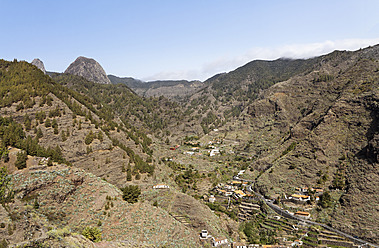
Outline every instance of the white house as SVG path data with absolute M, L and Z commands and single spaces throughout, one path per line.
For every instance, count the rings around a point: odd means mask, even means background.
M 304 242 L 300 240 L 296 240 L 290 245 L 293 246 L 301 246 L 303 243 Z
M 200 236 L 201 239 L 204 239 L 208 238 L 208 231 L 206 230 L 202 230 Z
M 210 157 L 214 156 L 220 153 L 219 149 L 212 149 L 210 152 Z
M 295 194 L 291 195 L 292 199 L 300 201 L 305 201 L 310 200 L 310 196 L 306 195 Z
M 214 203 L 216 200 L 217 199 L 213 196 L 215 195 L 211 195 L 208 200 L 210 203 Z
M 154 185 L 153 188 L 154 189 L 169 189 L 169 186 L 164 184 L 156 184 L 158 185 Z
M 217 238 L 217 239 L 213 237 L 213 246 L 216 247 L 226 244 L 228 244 L 228 239 L 224 238 Z

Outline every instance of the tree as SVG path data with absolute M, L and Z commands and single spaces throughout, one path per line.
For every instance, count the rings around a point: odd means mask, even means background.
M 39 209 L 40 206 L 37 199 L 35 199 L 33 206 L 34 209 Z
M 26 114 L 25 113 L 24 120 L 24 124 L 25 128 L 27 131 L 31 130 L 31 121 L 28 115 Z
M 132 181 L 131 166 L 132 165 L 128 164 L 127 171 L 127 181 Z
M 136 176 L 135 177 L 136 180 L 140 180 L 141 176 L 140 173 L 137 172 Z
M 67 135 L 66 137 L 65 131 L 62 130 L 61 134 L 61 138 L 62 142 L 65 142 L 67 139 Z
M 51 127 L 51 122 L 49 118 L 47 118 L 45 122 L 45 126 L 46 128 Z
M 0 170 L 0 203 L 4 206 L 5 203 L 10 202 L 13 198 L 14 194 L 13 190 L 10 187 L 10 183 L 11 179 L 8 175 L 7 171 L 5 167 L 1 167 Z
M 101 131 L 98 133 L 98 137 L 97 137 L 100 142 L 103 142 L 103 135 Z
M 91 144 L 94 139 L 94 135 L 92 131 L 92 130 L 86 135 L 85 140 L 85 144 L 87 145 Z
M 130 185 L 123 188 L 121 188 L 121 190 L 123 193 L 123 200 L 124 200 L 130 203 L 136 203 L 138 200 L 138 198 L 141 193 L 141 192 L 140 188 L 136 185 Z
M 5 148 L 2 152 L 0 148 L 0 152 L 1 158 L 6 164 L 9 160 L 9 151 L 6 149 Z
M 59 133 L 58 126 L 56 119 L 53 119 L 52 124 L 53 129 L 54 127 L 54 134 L 58 134 Z
M 43 134 L 41 128 L 38 128 L 36 135 L 37 138 L 39 139 L 43 137 Z
M 22 169 L 26 168 L 27 154 L 25 151 L 21 151 L 17 153 L 17 159 L 15 163 L 15 165 L 18 169 Z
M 329 191 L 325 191 L 321 197 L 320 196 L 320 200 L 319 203 L 322 208 L 326 208 L 331 206 L 332 202 L 332 199 L 330 194 Z
M 82 231 L 82 235 L 88 239 L 94 242 L 98 242 L 101 241 L 101 232 L 98 228 L 94 227 L 88 227 L 88 226 Z

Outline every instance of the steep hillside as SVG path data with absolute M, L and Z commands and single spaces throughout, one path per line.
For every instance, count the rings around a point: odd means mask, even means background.
M 95 60 L 93 59 L 80 56 L 72 63 L 69 66 L 65 71 L 65 73 L 81 76 L 85 78 L 90 81 L 92 81 L 98 83 L 107 84 L 111 84 L 111 83 L 104 70 L 100 64 Z
M 351 56 L 351 52 L 335 52 L 328 55 L 309 59 L 300 59 L 296 60 L 288 59 L 280 59 L 273 61 L 263 61 L 259 60 L 253 61 L 231 72 L 216 75 L 205 81 L 206 87 L 197 93 L 191 96 L 190 100 L 187 105 L 187 111 L 196 111 L 202 114 L 201 117 L 202 120 L 201 125 L 205 134 L 215 127 L 219 127 L 230 120 L 241 115 L 251 103 L 261 95 L 264 90 L 279 82 L 285 81 L 294 76 L 306 75 L 312 71 L 317 70 L 325 63 L 332 63 L 336 66 Z
M 214 234 L 223 235 L 224 231 L 218 218 L 206 207 L 192 197 L 177 192 L 175 181 L 169 179 L 166 173 L 170 173 L 170 168 L 164 164 L 157 163 L 161 155 L 154 156 L 155 147 L 151 145 L 153 141 L 143 130 L 154 130 L 148 118 L 150 113 L 157 123 L 167 117 L 167 124 L 176 125 L 177 119 L 169 120 L 170 114 L 180 116 L 175 112 L 179 106 L 164 99 L 143 99 L 134 94 L 125 86 L 120 85 L 116 86 L 90 82 L 81 77 L 65 74 L 46 76 L 37 68 L 25 62 L 13 62 L 1 61 L 0 72 L 2 99 L 0 126 L 0 133 L 2 161 L 0 166 L 6 166 L 10 171 L 24 176 L 14 184 L 19 187 L 21 181 L 29 182 L 30 170 L 37 184 L 36 190 L 53 191 L 48 187 L 52 185 L 50 172 L 39 172 L 34 175 L 34 170 L 40 170 L 47 161 L 43 162 L 42 157 L 50 157 L 55 162 L 64 162 L 73 166 L 72 170 L 90 173 L 110 183 L 119 187 L 131 184 L 139 185 L 144 195 L 152 194 L 152 185 L 166 181 L 172 188 L 172 194 L 179 197 L 166 198 L 165 203 L 169 204 L 171 208 L 164 208 L 169 219 L 174 220 L 170 215 L 179 214 L 190 217 L 192 226 L 183 230 L 187 237 L 197 237 L 197 232 L 206 227 Z M 46 200 L 39 205 L 50 209 L 51 219 L 49 223 L 59 228 L 57 235 L 68 242 L 82 242 L 81 238 L 70 232 L 60 230 L 69 224 L 71 229 L 74 229 L 79 212 L 83 214 L 83 220 L 85 224 L 92 219 L 103 215 L 103 211 L 97 212 L 93 209 L 78 210 L 80 205 L 70 205 L 64 212 L 73 213 L 69 220 L 60 210 L 61 204 L 69 195 L 55 196 L 45 192 L 40 195 L 47 195 Z M 170 238 L 165 236 L 152 238 L 146 233 L 151 233 L 146 226 L 149 222 L 145 219 L 155 215 L 153 208 L 154 199 L 146 197 L 147 202 L 138 204 L 138 210 L 133 220 L 120 227 L 124 231 L 121 236 L 113 237 L 113 222 L 109 226 L 109 240 L 125 240 L 126 235 L 132 235 L 131 240 L 138 245 L 151 242 L 157 242 L 161 245 Z M 37 158 L 30 157 L 24 165 L 18 164 L 16 158 L 21 152 L 15 148 L 8 150 L 11 146 L 16 147 Z M 56 240 L 47 240 L 44 231 L 36 230 L 31 231 L 38 242 L 56 242 Z M 191 245 L 187 247 L 198 247 L 197 239 L 192 243 L 185 238 L 180 240 L 175 239 L 168 247 L 176 247 L 177 242 Z M 165 231 L 170 235 L 174 227 L 161 224 L 153 228 L 155 233 Z M 8 237 L 13 242 L 25 242 L 26 236 L 20 230 L 20 235 Z M 89 196 L 96 191 L 88 189 L 92 183 L 83 186 L 80 196 L 85 191 Z M 139 232 L 133 237 L 133 232 L 125 231 L 126 226 Z M 145 230 L 146 239 L 140 238 L 141 230 Z M 103 189 L 102 194 L 113 193 L 108 189 Z M 67 181 L 69 189 L 75 183 Z M 177 230 L 173 233 L 181 232 L 179 227 L 174 225 Z M 170 221 L 164 220 L 161 222 L 170 225 Z M 17 225 L 25 225 L 20 219 Z M 129 113 L 124 110 L 129 108 L 133 112 Z M 60 189 L 66 188 L 64 181 Z M 46 173 L 47 181 L 42 180 Z M 18 192 L 24 190 L 17 188 Z M 164 145 L 168 150 L 169 145 Z
M 1 116 L 12 116 L 11 126 L 4 121 L 4 129 L 17 124 L 21 131 L 17 137 L 23 141 L 17 142 L 2 140 L 4 148 L 10 145 L 24 149 L 31 155 L 51 157 L 51 152 L 39 153 L 34 151 L 35 144 L 46 148 L 50 147 L 66 161 L 71 164 L 87 170 L 120 186 L 126 182 L 125 166 L 130 163 L 135 168 L 133 172 L 144 174 L 148 173 L 153 174 L 154 166 L 151 159 L 147 163 L 150 141 L 146 135 L 137 136 L 138 129 L 128 134 L 123 123 L 115 119 L 113 111 L 108 108 L 103 108 L 92 99 L 58 84 L 35 67 L 25 62 L 10 62 L 2 61 L 1 67 L 1 79 L 2 105 L 0 112 Z M 141 137 L 142 147 L 136 141 Z M 60 158 L 56 157 L 55 161 L 62 162 Z
M 101 239 L 120 243 L 114 247 L 159 247 L 163 246 L 170 247 L 199 247 L 197 233 L 187 228 L 171 216 L 162 208 L 154 207 L 148 203 L 140 202 L 132 204 L 122 200 L 122 192 L 117 188 L 94 175 L 75 168 L 60 166 L 45 167 L 37 166 L 13 173 L 12 180 L 16 194 L 14 202 L 7 204 L 7 208 L 0 207 L 3 217 L 1 221 L 6 226 L 12 228 L 10 232 L 4 232 L 0 230 L 0 238 L 6 238 L 11 244 L 34 243 L 47 244 L 59 235 L 75 238 L 75 233 L 81 233 L 87 227 L 97 227 L 101 232 Z M 39 160 L 41 158 L 29 158 Z
M 248 106 L 247 114 L 251 116 L 249 134 L 250 139 L 248 152 L 256 157 L 251 167 L 262 172 L 256 178 L 255 188 L 268 196 L 275 196 L 293 193 L 296 187 L 309 186 L 333 190 L 333 202 L 327 209 L 319 208 L 314 214 L 319 221 L 328 223 L 341 229 L 377 242 L 379 231 L 376 224 L 379 218 L 376 192 L 378 187 L 377 137 L 378 133 L 379 71 L 378 53 L 379 47 L 377 46 L 353 54 L 342 62 L 332 59 L 323 63 L 318 70 L 304 75 L 296 76 L 284 82 L 278 83 L 262 93 L 258 99 Z

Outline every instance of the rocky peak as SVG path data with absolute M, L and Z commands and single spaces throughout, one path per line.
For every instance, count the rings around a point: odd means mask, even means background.
M 65 71 L 65 73 L 81 76 L 85 78 L 90 81 L 97 82 L 95 83 L 111 84 L 111 81 L 110 81 L 101 65 L 95 60 L 91 58 L 88 58 L 80 56 L 72 63 L 69 66 Z
M 45 73 L 43 74 L 46 74 L 46 70 L 45 69 L 44 64 L 40 59 L 36 58 L 30 63 L 33 65 L 34 65 L 39 69 Z

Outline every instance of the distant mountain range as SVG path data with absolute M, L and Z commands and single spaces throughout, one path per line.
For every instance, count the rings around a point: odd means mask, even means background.
M 155 96 L 164 96 L 169 98 L 173 98 L 184 97 L 192 94 L 201 89 L 205 85 L 200 81 L 174 80 L 161 80 L 145 82 L 140 80 L 129 77 L 122 78 L 112 75 L 108 75 L 108 77 L 113 84 L 121 83 L 126 85 L 134 91 L 139 95 L 146 97 Z

